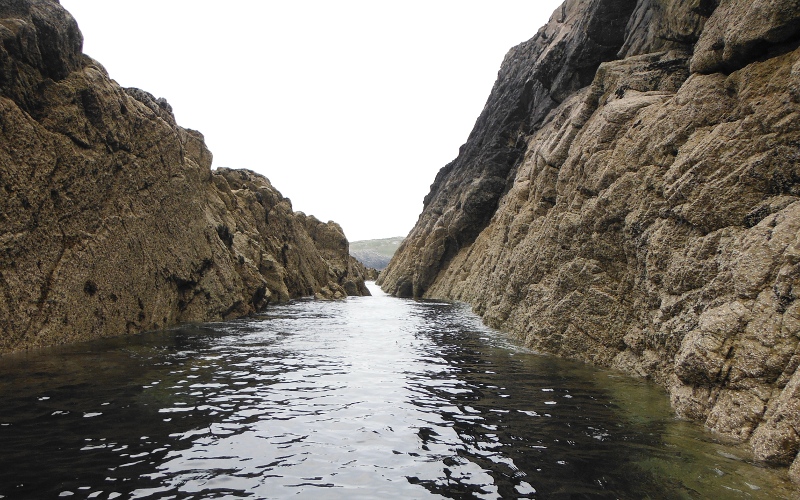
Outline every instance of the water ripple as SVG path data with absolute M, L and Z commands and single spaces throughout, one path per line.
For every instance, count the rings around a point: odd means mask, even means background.
M 742 451 L 718 445 L 695 427 L 672 420 L 664 394 L 647 384 L 568 362 L 530 353 L 484 326 L 460 304 L 392 299 L 373 288 L 374 296 L 331 302 L 304 300 L 272 308 L 255 318 L 89 343 L 0 359 L 0 440 L 0 498 L 305 498 L 706 498 L 789 498 L 793 493 L 780 472 L 760 469 L 741 459 Z

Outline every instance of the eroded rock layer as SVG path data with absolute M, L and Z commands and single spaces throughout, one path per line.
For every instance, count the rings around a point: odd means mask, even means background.
M 535 349 L 616 368 L 658 381 L 667 388 L 677 414 L 700 421 L 717 434 L 750 444 L 756 459 L 792 466 L 791 475 L 800 480 L 800 348 L 800 100 L 800 3 L 796 1 L 746 0 L 642 0 L 635 2 L 567 1 L 533 39 L 509 51 L 483 114 L 458 158 L 439 172 L 418 222 L 380 280 L 385 290 L 397 294 L 466 300 L 492 325 L 514 333 Z M 562 73 L 576 72 L 570 79 L 551 79 L 542 62 L 553 50 L 585 56 L 581 66 L 567 56 Z M 495 133 L 486 141 L 486 116 L 517 135 Z M 603 19 L 597 36 L 590 31 L 594 18 Z M 502 165 L 484 159 L 500 158 Z
M 11 0 L 0 3 L 0 352 L 165 327 L 179 322 L 223 319 L 255 312 L 272 302 L 308 295 L 331 298 L 368 293 L 356 262 L 348 254 L 348 243 L 340 227 L 293 211 L 290 203 L 263 176 L 244 170 L 210 169 L 212 157 L 200 133 L 177 126 L 168 102 L 137 89 L 119 88 L 99 63 L 82 54 L 82 36 L 74 19 L 54 0 Z

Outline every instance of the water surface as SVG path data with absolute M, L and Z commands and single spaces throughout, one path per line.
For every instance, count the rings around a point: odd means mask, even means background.
M 720 445 L 696 426 L 674 420 L 661 389 L 618 374 L 528 352 L 483 325 L 464 305 L 390 298 L 373 286 L 374 297 L 355 297 L 336 302 L 304 300 L 273 307 L 259 317 L 87 343 L 0 358 L 0 498 L 545 498 L 794 498 L 784 470 L 765 469 L 747 462 L 744 450 Z

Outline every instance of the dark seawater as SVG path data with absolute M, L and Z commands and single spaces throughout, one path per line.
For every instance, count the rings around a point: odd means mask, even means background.
M 795 492 L 785 479 L 785 470 L 770 470 L 747 463 L 745 451 L 719 444 L 696 426 L 674 420 L 662 390 L 618 374 L 528 352 L 482 325 L 464 305 L 394 299 L 371 287 L 376 296 L 333 302 L 303 300 L 275 307 L 255 318 L 86 343 L 0 358 L 0 498 L 349 498 L 518 498 L 567 499 L 792 498 Z

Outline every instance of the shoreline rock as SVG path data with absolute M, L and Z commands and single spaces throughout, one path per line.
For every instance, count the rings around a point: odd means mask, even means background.
M 800 8 L 794 3 L 724 0 L 719 3 L 639 0 L 629 13 L 612 1 L 566 2 L 532 40 L 510 50 L 483 113 L 458 158 L 438 173 L 418 223 L 379 280 L 384 290 L 395 295 L 453 299 L 467 302 L 492 326 L 511 332 L 534 349 L 609 367 L 654 380 L 666 388 L 678 416 L 698 421 L 721 437 L 749 444 L 756 460 L 790 467 L 792 479 L 800 481 L 800 440 L 794 430 L 800 428 L 800 394 L 796 389 L 800 359 L 800 144 Z M 547 79 L 546 55 L 565 46 L 598 43 L 575 19 L 596 19 L 596 8 L 626 20 L 604 24 L 619 35 L 602 38 L 617 43 L 613 57 L 592 50 L 592 80 L 578 78 L 547 87 L 549 96 L 524 91 Z M 505 157 L 503 165 L 493 165 L 483 159 Z
M 176 323 L 217 320 L 250 314 L 274 302 L 312 295 L 328 298 L 367 293 L 360 268 L 348 254 L 348 243 L 340 227 L 294 211 L 290 203 L 262 176 L 246 170 L 211 169 L 212 156 L 199 132 L 178 127 L 168 102 L 141 90 L 120 88 L 99 63 L 82 54 L 82 36 L 74 19 L 54 0 L 13 0 L 0 6 L 0 229 L 0 353 L 167 327 Z

